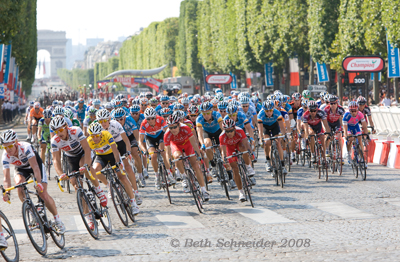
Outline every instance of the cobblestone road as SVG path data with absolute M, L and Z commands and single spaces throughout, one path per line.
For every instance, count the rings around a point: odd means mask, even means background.
M 249 203 L 239 203 L 237 190 L 231 192 L 232 200 L 227 200 L 221 187 L 215 183 L 210 186 L 211 200 L 204 206 L 205 214 L 198 214 L 192 196 L 182 193 L 181 186 L 172 191 L 172 205 L 169 204 L 165 193 L 154 188 L 154 180 L 152 171 L 147 187 L 141 190 L 144 200 L 136 222 L 124 227 L 118 218 L 109 199 L 109 204 L 113 221 L 114 231 L 111 236 L 102 231 L 99 241 L 92 239 L 83 226 L 76 202 L 75 194 L 61 193 L 56 185 L 54 179 L 49 182 L 49 191 L 56 201 L 61 216 L 67 227 L 66 246 L 64 250 L 58 249 L 50 238 L 47 256 L 43 257 L 36 253 L 26 236 L 21 217 L 21 205 L 14 191 L 12 205 L 2 202 L 1 209 L 9 218 L 16 231 L 20 247 L 20 256 L 22 261 L 52 261 L 60 259 L 87 261 L 153 261 L 187 260 L 192 261 L 240 260 L 323 261 L 397 261 L 400 253 L 400 227 L 399 223 L 400 199 L 400 171 L 369 164 L 367 180 L 363 181 L 354 177 L 346 165 L 343 176 L 331 175 L 328 182 L 319 180 L 314 170 L 304 167 L 295 166 L 287 178 L 284 189 L 274 185 L 272 178 L 266 173 L 262 163 L 256 163 L 256 171 L 257 185 L 252 192 L 255 209 L 250 208 Z M 23 127 L 16 127 L 16 131 L 21 133 L 22 138 Z M 259 159 L 265 159 L 262 153 Z

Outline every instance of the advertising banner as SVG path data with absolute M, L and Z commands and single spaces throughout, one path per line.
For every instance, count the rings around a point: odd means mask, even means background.
M 4 83 L 0 83 L 0 99 L 4 99 Z
M 318 82 L 329 82 L 329 76 L 326 65 L 325 63 L 319 64 L 318 62 L 316 63 L 317 69 Z
M 380 72 L 384 70 L 385 64 L 384 59 L 379 56 L 349 56 L 345 58 L 344 57 L 342 64 L 343 69 L 348 72 Z
M 388 77 L 391 78 L 396 78 L 400 77 L 400 64 L 399 53 L 399 49 L 394 47 L 391 43 L 390 45 L 390 41 L 387 40 L 388 58 Z
M 290 86 L 299 86 L 300 84 L 300 79 L 298 62 L 298 58 L 292 58 L 290 59 L 289 59 L 290 77 Z M 286 79 L 285 80 L 286 82 Z
M 8 84 L 8 80 L 10 67 L 11 57 L 11 52 L 12 46 L 10 45 L 6 45 L 4 51 L 4 57 L 3 61 L 7 62 L 6 63 L 6 66 L 4 76 L 4 83 L 7 84 Z
M 230 84 L 232 81 L 232 76 L 227 74 L 220 74 L 218 75 L 208 75 L 206 78 L 206 82 L 209 84 Z
M 204 67 L 203 65 L 202 67 L 203 75 L 203 79 L 205 87 L 205 91 L 210 91 L 210 87 L 206 80 L 206 78 L 209 74 L 208 72 Z
M 231 72 L 230 71 L 231 78 L 232 76 L 232 81 L 230 85 L 231 87 L 231 89 L 237 89 L 237 80 L 236 75 Z
M 269 87 L 274 86 L 272 75 L 273 75 L 273 71 L 272 62 L 265 64 L 265 86 Z

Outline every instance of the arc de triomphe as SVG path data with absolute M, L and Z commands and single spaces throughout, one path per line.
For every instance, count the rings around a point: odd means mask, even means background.
M 51 77 L 57 76 L 57 69 L 66 67 L 66 41 L 67 43 L 66 35 L 66 31 L 38 30 L 37 47 L 38 51 L 43 49 L 48 51 L 50 53 L 51 65 Z

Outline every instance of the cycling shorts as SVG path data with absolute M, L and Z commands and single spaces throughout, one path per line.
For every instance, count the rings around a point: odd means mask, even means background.
M 33 117 L 32 120 L 35 119 L 37 123 L 42 117 L 38 117 L 37 119 L 37 117 Z
M 172 153 L 172 154 L 176 151 L 180 151 L 182 154 L 184 149 L 186 156 L 196 153 L 195 152 L 189 140 L 186 144 L 182 145 L 177 145 L 171 141 L 170 145 Z
M 79 170 L 80 166 L 79 163 L 82 158 L 83 156 L 84 158 L 84 152 L 82 149 L 82 152 L 78 154 L 79 155 L 73 157 L 65 155 L 65 158 L 67 162 L 67 168 L 69 173 L 71 173 Z
M 96 155 L 94 162 L 95 163 L 99 163 L 102 167 L 103 169 L 108 163 L 112 166 L 114 166 L 116 163 L 115 158 L 113 153 L 109 153 L 111 154 L 103 155 Z
M 45 168 L 41 159 L 35 150 L 35 155 L 39 168 L 41 175 L 41 182 L 39 183 L 47 183 L 47 173 L 45 172 Z M 24 177 L 27 182 L 33 173 L 34 175 L 34 172 L 32 168 L 27 169 L 15 167 L 14 172 L 15 174 L 20 175 Z
M 279 134 L 280 133 L 280 129 L 278 121 L 275 122 L 275 123 L 269 126 L 270 125 L 267 125 L 263 124 L 263 134 L 268 136 L 273 137 Z
M 124 141 L 122 140 L 118 142 L 116 142 L 117 146 L 117 148 L 121 156 L 124 156 L 122 155 L 126 154 L 127 150 L 126 149 L 126 145 Z
M 210 138 L 212 142 L 212 139 L 215 139 L 216 144 L 220 144 L 219 138 L 220 134 L 221 136 L 222 130 L 220 129 L 214 133 L 210 133 L 205 131 L 204 129 L 203 132 L 203 139 Z
M 134 147 L 138 147 L 138 143 L 134 135 L 132 133 L 129 137 L 128 135 L 128 138 L 131 144 L 131 148 Z
M 328 122 L 328 124 L 332 132 L 339 131 L 341 131 L 341 127 L 339 119 L 338 121 L 331 123 L 332 122 Z
M 44 134 L 42 131 L 42 135 L 40 141 L 42 144 L 47 144 L 48 141 L 50 144 L 50 133 Z
M 309 125 L 309 129 L 310 127 L 314 132 L 316 134 L 324 133 L 325 131 L 322 126 L 322 123 L 320 122 L 316 125 Z
M 348 126 L 348 135 L 357 135 L 361 134 L 361 130 L 359 125 L 357 124 L 354 126 Z
M 145 140 L 146 142 L 147 148 L 151 148 L 152 147 L 157 148 L 159 144 L 163 143 L 164 142 L 163 140 L 164 136 L 164 132 L 162 131 L 157 137 L 145 136 Z

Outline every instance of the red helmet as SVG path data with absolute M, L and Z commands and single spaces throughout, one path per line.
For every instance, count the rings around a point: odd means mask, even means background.
M 178 115 L 174 114 L 170 115 L 169 117 L 167 117 L 166 121 L 168 125 L 172 125 L 180 122 L 180 117 Z

